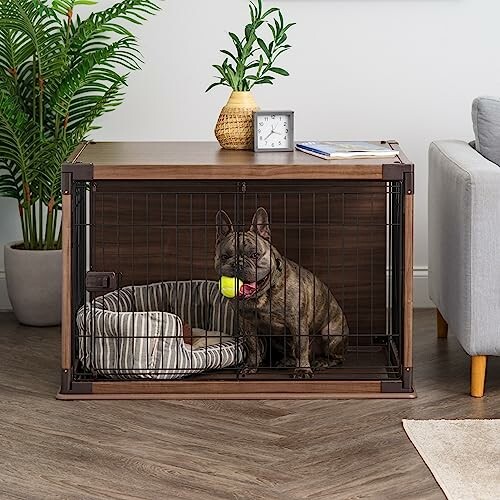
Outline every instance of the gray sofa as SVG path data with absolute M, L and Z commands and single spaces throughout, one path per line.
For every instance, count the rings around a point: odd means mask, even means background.
M 438 336 L 446 337 L 448 328 L 458 339 L 463 348 L 471 357 L 471 396 L 483 397 L 487 356 L 500 356 L 500 167 L 480 154 L 466 142 L 449 140 L 431 143 L 429 156 L 429 294 L 437 308 Z

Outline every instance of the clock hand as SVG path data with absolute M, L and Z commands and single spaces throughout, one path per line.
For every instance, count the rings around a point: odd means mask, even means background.
M 267 140 L 274 132 L 275 131 L 271 131 L 268 135 L 264 140 Z
M 279 135 L 283 135 L 275 131 L 275 128 L 273 128 L 270 134 L 270 135 L 274 134 Z

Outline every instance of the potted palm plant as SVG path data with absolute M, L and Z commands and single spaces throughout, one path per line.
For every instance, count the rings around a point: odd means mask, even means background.
M 287 43 L 287 32 L 295 23 L 285 24 L 281 11 L 275 7 L 263 10 L 262 0 L 257 0 L 257 4 L 250 0 L 249 8 L 250 12 L 250 22 L 245 26 L 244 35 L 239 38 L 235 33 L 229 32 L 235 52 L 224 49 L 220 51 L 226 56 L 221 65 L 212 65 L 218 72 L 217 81 L 213 83 L 207 88 L 207 92 L 216 86 L 227 86 L 231 88 L 232 92 L 228 101 L 220 113 L 215 129 L 215 135 L 222 148 L 229 149 L 253 149 L 253 112 L 259 109 L 251 91 L 255 85 L 264 84 L 273 84 L 276 75 L 289 76 L 286 70 L 276 65 L 277 58 L 292 47 Z M 265 41 L 261 33 L 264 29 L 271 38 Z
M 96 3 L 91 0 L 54 0 L 50 4 L 45 0 L 0 0 L 0 195 L 16 199 L 23 240 L 5 245 L 5 268 L 8 292 L 15 314 L 21 323 L 38 326 L 60 324 L 61 266 L 61 206 L 60 179 L 61 165 L 95 126 L 94 121 L 103 114 L 116 108 L 122 101 L 129 71 L 139 69 L 141 62 L 137 41 L 126 25 L 140 24 L 160 8 L 150 0 L 124 0 L 108 8 L 82 18 L 74 13 L 75 7 Z

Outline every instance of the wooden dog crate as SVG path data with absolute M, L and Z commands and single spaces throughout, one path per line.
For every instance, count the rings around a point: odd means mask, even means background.
M 413 167 L 395 142 L 386 142 L 401 153 L 393 159 L 326 161 L 300 152 L 256 154 L 250 151 L 225 151 L 213 143 L 88 143 L 81 146 L 63 169 L 63 290 L 61 399 L 161 398 L 165 399 L 236 398 L 246 399 L 319 398 L 414 398 L 412 375 Z M 246 230 L 256 209 L 263 206 L 269 213 L 273 245 L 286 257 L 315 274 L 335 296 L 349 324 L 348 346 L 344 364 L 315 370 L 312 380 L 291 379 L 292 369 L 276 366 L 269 343 L 266 358 L 256 374 L 242 376 L 239 364 L 174 379 L 155 378 L 154 368 L 144 375 L 135 371 L 125 374 L 110 366 L 96 371 L 96 360 L 107 344 L 96 355 L 96 321 L 77 322 L 78 313 L 107 292 L 132 290 L 157 283 L 191 284 L 218 280 L 214 265 L 215 214 L 223 208 L 233 219 L 236 230 Z

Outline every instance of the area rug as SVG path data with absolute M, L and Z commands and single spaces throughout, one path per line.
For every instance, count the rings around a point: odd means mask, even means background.
M 403 420 L 403 426 L 408 436 L 428 467 L 449 500 L 498 500 L 500 496 L 500 420 Z

